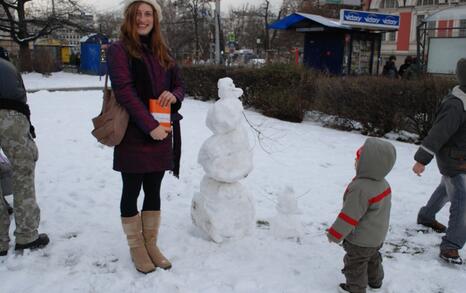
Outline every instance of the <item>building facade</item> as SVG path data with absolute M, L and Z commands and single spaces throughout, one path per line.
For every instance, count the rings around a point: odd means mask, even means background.
M 81 31 L 75 27 L 67 26 L 65 25 L 64 27 L 54 31 L 48 38 L 56 39 L 61 41 L 69 46 L 73 48 L 73 51 L 79 52 L 80 48 L 80 40 L 85 36 L 89 34 L 89 32 L 85 33 Z M 88 31 L 93 31 L 94 25 L 94 16 L 90 14 L 81 13 L 81 14 L 74 15 L 70 14 L 68 17 L 69 21 L 73 23 L 79 24 Z
M 387 57 L 391 55 L 398 56 L 397 61 L 398 64 L 402 63 L 405 56 L 416 56 L 417 50 L 416 29 L 423 19 L 435 12 L 445 8 L 452 7 L 452 5 L 466 5 L 466 0 L 371 0 L 367 0 L 365 7 L 373 11 L 385 13 L 400 14 L 400 27 L 398 32 L 385 32 L 382 42 L 381 52 L 383 57 Z M 466 27 L 466 19 L 457 19 L 453 20 L 444 20 L 432 21 L 427 24 L 427 29 L 432 29 L 436 28 L 439 30 L 428 30 L 428 37 L 466 37 L 466 29 L 447 29 L 454 27 Z

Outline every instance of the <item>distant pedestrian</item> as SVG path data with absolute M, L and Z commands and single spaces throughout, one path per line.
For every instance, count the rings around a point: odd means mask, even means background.
M 397 68 L 395 64 L 396 59 L 397 58 L 393 55 L 389 57 L 389 58 L 386 62 L 383 68 L 382 75 L 391 78 L 398 78 L 398 72 Z
M 333 225 L 328 229 L 327 234 L 329 241 L 338 243 L 342 241 L 346 254 L 344 258 L 344 267 L 342 271 L 346 279 L 346 283 L 340 284 L 339 290 L 343 292 L 365 293 L 367 286 L 374 289 L 380 288 L 384 277 L 384 273 L 380 251 L 388 231 L 391 206 L 391 188 L 385 178 L 392 169 L 396 159 L 396 150 L 392 144 L 376 138 L 368 138 L 362 147 L 357 151 L 355 163 L 356 175 L 352 182 L 348 185 L 343 197 L 343 207 Z
M 9 54 L 7 50 L 2 47 L 0 47 L 0 58 L 3 58 L 5 60 L 10 61 Z
M 435 156 L 442 178 L 440 183 L 425 206 L 420 209 L 417 219 L 417 223 L 431 228 L 438 233 L 446 233 L 440 245 L 440 258 L 448 262 L 459 264 L 464 263 L 458 251 L 463 248 L 466 241 L 466 59 L 462 58 L 457 62 L 456 74 L 459 84 L 442 100 L 432 127 L 414 156 L 415 162 L 413 172 L 420 176 L 424 171 L 426 166 Z M 437 214 L 447 202 L 451 202 L 448 229 L 434 218 Z
M 413 57 L 412 60 L 411 64 L 406 70 L 404 74 L 404 78 L 410 80 L 414 80 L 418 79 L 421 75 L 421 66 L 417 57 Z
M 35 133 L 30 121 L 30 111 L 27 101 L 26 93 L 21 75 L 9 61 L 0 57 L 0 146 L 12 165 L 13 178 L 14 215 L 16 227 L 14 234 L 16 238 L 15 250 L 20 251 L 24 249 L 35 249 L 45 247 L 49 242 L 48 234 L 39 234 L 38 229 L 40 218 L 40 210 L 36 201 L 34 175 L 36 162 L 38 158 L 38 150 L 34 141 Z M 7 256 L 10 241 L 9 234 L 10 218 L 8 214 L 8 208 L 3 200 L 0 200 L 0 256 Z
M 78 73 L 82 72 L 80 70 L 81 59 L 81 55 L 79 51 L 76 55 L 75 60 L 77 72 Z
M 401 65 L 399 69 L 399 75 L 401 78 L 405 78 L 406 77 L 405 74 L 406 72 L 412 64 L 413 58 L 411 56 L 407 56 L 405 59 L 404 64 Z

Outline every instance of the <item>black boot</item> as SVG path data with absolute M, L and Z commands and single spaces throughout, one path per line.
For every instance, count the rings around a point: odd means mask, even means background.
M 338 289 L 339 292 L 343 293 L 350 292 L 346 284 L 344 283 L 340 283 Z
M 4 250 L 6 251 L 0 251 L 0 256 L 6 256 L 8 252 L 8 250 Z
M 39 234 L 39 238 L 34 241 L 26 244 L 18 244 L 18 242 L 15 246 L 15 250 L 19 251 L 17 250 L 32 249 L 30 250 L 39 249 L 45 247 L 49 243 L 49 239 L 47 235 L 48 234 L 42 233 L 44 234 Z

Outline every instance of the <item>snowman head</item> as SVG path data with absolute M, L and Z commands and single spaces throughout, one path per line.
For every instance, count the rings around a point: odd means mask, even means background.
M 291 186 L 285 186 L 285 187 L 278 195 L 277 211 L 280 213 L 285 214 L 299 214 L 300 212 L 299 208 L 298 207 L 298 203 L 294 190 Z
M 243 90 L 240 88 L 236 88 L 231 78 L 226 77 L 218 80 L 218 96 L 223 99 L 235 98 L 239 98 L 243 93 Z

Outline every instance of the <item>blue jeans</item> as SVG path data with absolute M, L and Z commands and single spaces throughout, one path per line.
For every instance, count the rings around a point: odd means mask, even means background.
M 436 215 L 449 200 L 451 204 L 450 209 L 450 213 L 446 235 L 442 238 L 441 249 L 462 249 L 466 241 L 466 174 L 460 174 L 453 177 L 443 176 L 441 182 L 431 196 L 426 206 L 421 208 L 417 218 L 423 222 L 428 222 L 434 220 Z

